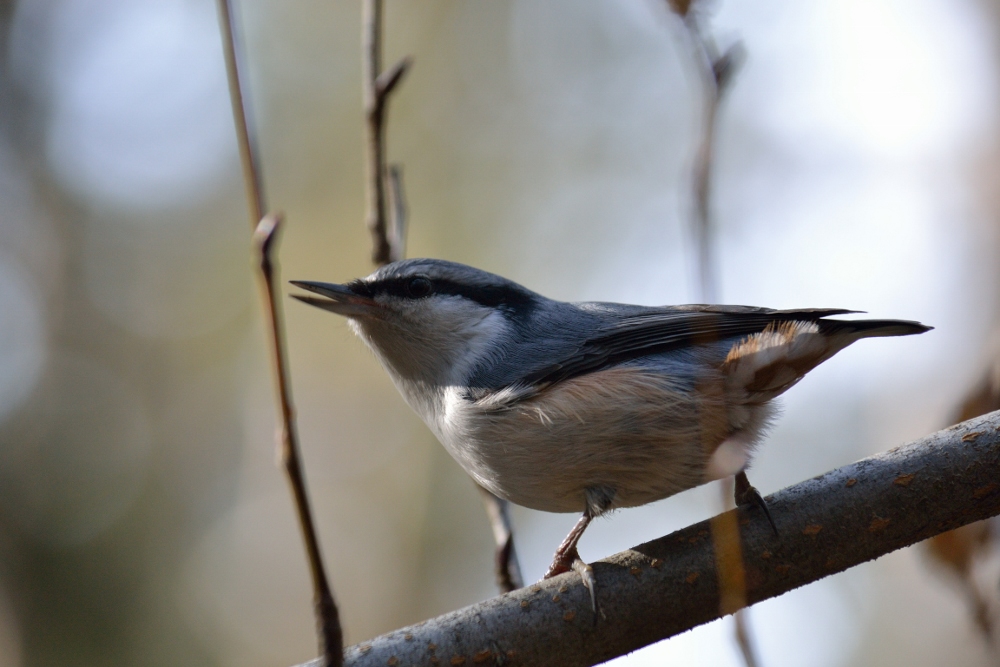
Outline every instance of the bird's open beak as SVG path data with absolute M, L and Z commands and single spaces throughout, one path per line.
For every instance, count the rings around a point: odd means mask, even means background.
M 349 286 L 345 285 L 306 281 L 290 281 L 293 285 L 320 295 L 319 297 L 292 294 L 291 296 L 305 303 L 348 317 L 370 317 L 377 316 L 383 308 L 369 297 L 355 293 Z

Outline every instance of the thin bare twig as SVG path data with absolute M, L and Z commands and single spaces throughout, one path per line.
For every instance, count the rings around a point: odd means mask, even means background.
M 250 112 L 244 98 L 245 84 L 241 78 L 241 68 L 238 60 L 241 50 L 237 41 L 237 34 L 231 0 L 218 0 L 218 5 L 226 66 L 229 92 L 247 195 L 251 221 L 251 229 L 255 230 L 265 213 L 266 209 L 262 184 L 260 179 L 254 135 L 248 130 Z
M 391 236 L 395 236 L 401 229 L 398 223 L 390 226 L 387 219 L 389 209 L 387 205 L 386 118 L 389 97 L 410 67 L 412 59 L 406 56 L 386 71 L 381 71 L 382 47 L 383 0 L 365 0 L 363 7 L 362 49 L 363 91 L 368 133 L 367 147 L 368 193 L 368 210 L 367 225 L 372 237 L 372 261 L 379 266 L 402 258 L 402 247 L 398 244 L 393 244 Z M 401 190 L 394 192 L 395 210 L 401 210 L 403 195 Z M 401 181 L 396 178 L 394 184 L 401 189 Z
M 746 667 L 757 667 L 758 663 L 753 645 L 753 636 L 749 626 L 749 611 L 746 607 L 746 575 L 738 528 L 733 513 L 723 513 L 710 520 L 711 535 L 716 547 L 716 573 L 719 582 L 720 596 L 720 612 L 724 615 L 733 613 L 735 640 Z M 718 481 L 723 510 L 728 510 L 735 507 L 733 478 L 726 478 Z
M 481 493 L 497 547 L 495 554 L 495 570 L 497 585 L 501 593 L 506 593 L 521 588 L 524 584 L 513 540 L 512 526 L 509 514 L 509 502 L 499 498 L 483 487 L 477 485 Z
M 254 246 L 258 254 L 260 274 L 263 285 L 266 314 L 271 341 L 272 360 L 281 418 L 278 433 L 279 458 L 289 482 L 305 545 L 313 586 L 314 604 L 322 663 L 328 667 L 340 667 L 343 663 L 343 638 L 338 611 L 324 567 L 301 464 L 280 309 L 275 289 L 276 265 L 273 255 L 282 220 L 278 214 L 265 215 L 266 204 L 253 133 L 250 128 L 248 108 L 241 79 L 240 54 L 236 40 L 237 30 L 230 0 L 218 0 L 231 102 L 247 192 Z
M 326 667 L 339 667 L 343 660 L 343 640 L 338 608 L 335 603 L 324 568 L 317 534 L 308 498 L 298 445 L 298 438 L 292 400 L 281 318 L 275 287 L 276 268 L 272 255 L 282 220 L 279 215 L 270 214 L 262 218 L 253 237 L 259 253 L 260 267 L 270 328 L 274 366 L 281 414 L 281 420 L 277 435 L 280 461 L 289 481 L 306 548 L 314 589 L 314 600 L 318 629 L 321 639 L 320 648 Z
M 613 593 L 603 597 L 601 621 L 594 627 L 588 593 L 576 573 L 568 573 L 347 648 L 344 662 L 351 667 L 438 664 L 506 664 L 574 667 L 597 664 L 722 617 L 714 543 L 710 538 L 710 521 L 705 521 L 592 564 L 603 589 Z M 750 509 L 730 510 L 739 525 L 746 570 L 746 603 L 754 604 L 918 542 L 933 535 L 1000 513 L 1000 485 L 995 472 L 1000 468 L 1000 415 L 998 411 L 786 488 L 767 498 L 782 537 L 776 539 L 768 522 Z
M 714 303 L 718 301 L 717 273 L 712 241 L 714 227 L 711 214 L 712 166 L 719 108 L 724 95 L 732 81 L 744 54 L 742 45 L 738 43 L 720 55 L 713 39 L 702 30 L 695 12 L 689 12 L 682 18 L 686 33 L 691 43 L 702 84 L 704 109 L 701 129 L 702 133 L 693 168 L 694 212 L 694 230 L 697 246 L 700 299 L 703 303 Z
M 411 57 L 405 57 L 387 70 L 381 71 L 382 56 L 383 0 L 364 0 L 362 28 L 363 69 L 362 78 L 367 127 L 367 190 L 368 194 L 367 225 L 372 237 L 372 259 L 377 267 L 405 258 L 407 226 L 407 213 L 401 168 L 398 164 L 387 165 L 386 149 L 387 107 L 389 97 L 413 63 Z M 498 498 L 479 486 L 497 546 L 495 560 L 497 583 L 502 593 L 524 586 L 514 545 L 507 501 Z
M 744 612 L 748 611 L 746 608 L 738 610 L 734 613 L 736 640 L 745 664 L 748 667 L 755 667 L 759 664 L 753 649 L 753 636 L 749 624 L 749 615 Z

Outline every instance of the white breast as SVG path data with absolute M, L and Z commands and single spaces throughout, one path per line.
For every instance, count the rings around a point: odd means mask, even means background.
M 518 504 L 545 511 L 560 512 L 583 511 L 587 487 L 615 489 L 614 507 L 638 506 L 704 483 L 707 463 L 712 453 L 732 432 L 721 374 L 709 379 L 695 391 L 683 390 L 668 376 L 626 365 L 573 378 L 500 409 L 485 401 L 472 401 L 458 387 L 447 390 L 442 413 L 432 427 L 450 453 L 475 480 L 496 494 Z

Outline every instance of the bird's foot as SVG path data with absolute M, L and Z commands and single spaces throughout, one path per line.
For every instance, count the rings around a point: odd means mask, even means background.
M 543 579 L 547 579 L 569 571 L 574 569 L 574 562 L 581 561 L 576 545 L 566 550 L 561 549 L 556 552 L 554 559 Z
M 769 510 L 767 503 L 757 489 L 750 484 L 745 472 L 740 472 L 735 477 L 735 499 L 737 506 L 742 505 L 751 504 L 761 509 L 768 521 L 775 535 L 779 536 L 778 530 Z
M 581 559 L 575 546 L 571 549 L 557 552 L 552 563 L 543 578 L 547 579 L 572 570 L 581 576 L 583 585 L 588 589 L 592 608 L 596 616 L 598 609 L 596 595 L 596 579 L 592 567 Z

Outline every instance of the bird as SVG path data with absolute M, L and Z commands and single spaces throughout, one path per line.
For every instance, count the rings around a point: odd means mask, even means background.
M 657 307 L 601 302 L 572 303 L 549 299 L 505 277 L 446 260 L 421 258 L 388 263 L 367 277 L 340 284 L 309 281 L 290 281 L 310 294 L 292 294 L 298 300 L 342 316 L 380 362 L 403 397 L 463 469 L 483 488 L 515 504 L 545 512 L 580 513 L 580 518 L 555 553 L 545 578 L 572 570 L 580 574 L 597 611 L 596 586 L 592 568 L 581 559 L 576 545 L 592 520 L 614 509 L 642 506 L 716 479 L 735 475 L 736 502 L 761 507 L 776 534 L 777 528 L 760 493 L 750 484 L 745 472 L 755 449 L 775 417 L 774 400 L 815 367 L 860 338 L 921 334 L 932 328 L 911 320 L 829 319 L 859 312 L 832 308 L 780 310 L 748 306 L 695 304 Z

